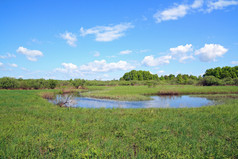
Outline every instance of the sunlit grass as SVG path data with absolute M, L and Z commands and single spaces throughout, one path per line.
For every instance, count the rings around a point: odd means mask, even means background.
M 84 96 L 99 98 L 104 98 L 120 100 L 148 100 L 151 98 L 147 96 L 144 95 L 153 94 L 223 94 L 238 93 L 238 87 L 236 86 L 216 86 L 206 87 L 202 86 L 182 85 L 161 85 L 154 87 L 150 88 L 147 86 L 124 86 L 110 87 L 106 87 L 96 86 L 88 87 L 91 91 L 81 94 Z
M 202 158 L 238 158 L 238 153 L 237 149 L 238 143 L 238 99 L 227 99 L 223 105 L 197 108 L 165 109 L 166 108 L 158 109 L 153 108 L 149 109 L 111 109 L 61 108 L 50 103 L 39 96 L 39 92 L 44 91 L 26 91 L 16 90 L 12 91 L 0 90 L 0 158 L 102 158 Z M 128 94 L 132 94 L 139 91 L 131 89 Z

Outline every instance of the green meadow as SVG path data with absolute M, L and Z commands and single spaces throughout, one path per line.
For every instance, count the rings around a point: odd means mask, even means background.
M 152 99 L 148 96 L 145 95 L 180 95 L 185 94 L 189 95 L 196 94 L 205 94 L 203 95 L 210 94 L 237 94 L 238 92 L 238 87 L 236 86 L 211 86 L 207 87 L 203 86 L 183 85 L 159 85 L 154 87 L 142 86 L 119 86 L 115 87 L 101 86 L 88 86 L 89 90 L 88 91 L 81 94 L 83 96 L 98 98 L 102 98 L 118 100 L 148 100 Z
M 204 93 L 219 92 L 224 94 L 213 95 L 221 100 L 222 97 L 223 104 L 219 105 L 196 108 L 185 108 L 173 109 L 169 108 L 131 109 L 110 109 L 64 108 L 51 104 L 39 95 L 43 92 L 58 92 L 58 90 L 0 90 L 0 158 L 238 158 L 238 153 L 237 149 L 238 145 L 238 106 L 237 91 L 237 87 L 206 87 L 184 86 L 161 86 L 153 88 L 136 86 L 132 87 L 92 87 L 88 89 L 91 94 L 99 94 L 100 90 L 105 93 L 101 96 L 113 97 L 118 96 L 122 99 L 128 99 L 136 95 L 141 98 L 142 94 L 150 94 L 162 91 L 177 91 L 181 93 Z M 227 98 L 228 94 L 223 93 L 233 93 L 232 98 Z

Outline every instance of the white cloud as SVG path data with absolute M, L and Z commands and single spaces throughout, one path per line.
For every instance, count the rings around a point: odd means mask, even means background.
M 75 41 L 76 43 L 77 39 L 76 35 L 72 34 L 74 33 L 68 32 L 63 33 L 65 34 L 60 34 L 61 38 L 62 38 L 68 42 L 66 43 L 73 47 L 75 47 L 76 46 Z
M 232 61 L 231 64 L 236 65 L 238 65 L 238 61 Z
M 0 62 L 0 66 L 1 68 L 4 64 Z
M 155 18 L 157 23 L 159 23 L 163 21 L 174 20 L 181 18 L 190 13 L 192 13 L 195 11 L 208 11 L 205 13 L 210 13 L 211 11 L 219 9 L 223 9 L 226 7 L 233 5 L 238 5 L 238 1 L 236 0 L 218 0 L 214 2 L 214 0 L 207 0 L 209 1 L 205 4 L 204 5 L 204 0 L 194 0 L 192 4 L 179 4 L 172 7 L 171 8 L 156 12 L 153 17 Z M 206 5 L 207 8 L 203 7 Z
M 132 53 L 132 50 L 124 50 L 119 53 L 121 54 L 128 54 Z
M 189 52 L 193 50 L 192 45 L 193 44 L 185 44 L 187 45 L 182 46 L 184 45 L 180 45 L 174 48 L 170 48 L 170 52 L 174 55 L 175 54 L 185 53 Z
M 8 55 L 0 55 L 0 59 L 13 58 L 17 57 L 16 56 L 16 55 L 8 53 L 6 54 Z
M 99 57 L 100 56 L 100 52 L 96 51 L 95 51 L 94 55 L 95 57 Z
M 195 0 L 191 6 L 191 8 L 195 9 L 198 8 L 202 7 L 204 2 L 203 0 Z
M 14 67 L 18 67 L 18 65 L 13 63 L 14 64 L 9 64 L 9 66 Z
M 204 62 L 215 61 L 217 57 L 222 57 L 222 55 L 223 55 L 229 50 L 225 48 L 221 45 L 217 44 L 204 44 L 206 45 L 203 48 L 199 48 L 201 49 L 195 51 L 195 55 L 198 55 L 200 60 Z
M 161 21 L 176 20 L 179 18 L 184 17 L 187 13 L 189 9 L 190 8 L 186 5 L 179 5 L 177 6 L 176 6 L 172 8 L 162 11 L 158 11 L 158 12 L 154 14 L 154 18 L 155 18 L 157 23 L 160 23 Z
M 37 57 L 39 56 L 43 56 L 43 53 L 41 51 L 37 50 L 32 50 L 25 48 L 21 46 L 22 47 L 20 47 L 16 50 L 17 52 L 22 54 L 26 56 L 28 60 L 33 61 L 37 61 Z
M 191 53 L 190 55 L 187 54 L 193 51 L 192 44 L 185 44 L 187 45 L 182 46 L 184 45 L 180 45 L 174 48 L 170 48 L 170 50 L 171 54 L 174 59 L 179 59 L 179 62 L 183 63 L 186 60 L 190 59 L 194 59 L 194 58 Z
M 71 77 L 75 77 L 80 78 L 78 77 L 83 76 L 82 72 L 79 70 L 78 66 L 72 63 L 62 63 L 61 66 L 62 64 L 62 68 L 56 68 L 54 71 L 54 73 L 60 72 L 61 73 L 60 76 L 64 76 L 66 79 L 70 76 Z
M 190 60 L 188 59 L 192 60 L 196 59 L 192 56 L 194 55 L 183 55 L 185 56 L 181 56 L 179 59 L 179 62 L 182 63 L 186 62 L 184 61 L 186 60 Z
M 165 64 L 169 64 L 171 59 L 172 59 L 172 56 L 168 55 L 167 56 L 163 56 L 156 58 L 155 59 L 153 55 L 149 56 L 144 57 L 143 61 L 142 62 L 142 64 L 143 64 L 147 66 L 156 66 Z
M 80 33 L 81 31 L 81 36 L 85 36 L 90 34 L 94 34 L 96 37 L 95 41 L 105 42 L 112 41 L 121 37 L 125 35 L 125 31 L 131 28 L 135 28 L 134 27 L 131 23 L 122 23 L 117 25 L 111 26 L 97 26 L 89 29 L 85 29 L 82 27 L 81 26 Z
M 116 70 L 128 70 L 136 68 L 125 61 L 121 61 L 114 63 L 107 63 L 106 60 L 102 60 L 100 61 L 96 60 L 92 62 L 91 62 L 86 65 L 84 65 L 80 66 L 80 70 L 82 71 L 97 72 L 106 72 Z
M 70 63 L 62 63 L 62 65 L 65 69 L 70 70 L 76 70 L 78 68 L 77 65 Z
M 210 1 L 208 4 L 208 8 L 207 11 L 210 12 L 214 10 L 222 9 L 229 6 L 234 5 L 238 5 L 238 1 L 232 0 L 219 0 L 215 2 Z

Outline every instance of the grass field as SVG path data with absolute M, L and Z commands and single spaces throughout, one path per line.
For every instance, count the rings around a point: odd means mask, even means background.
M 225 104 L 217 106 L 194 108 L 168 109 L 111 109 L 61 108 L 50 103 L 46 100 L 40 97 L 39 93 L 46 90 L 35 91 L 13 90 L 0 90 L 0 158 L 238 158 L 238 99 L 225 99 Z M 216 91 L 225 92 L 236 92 L 237 87 L 205 87 L 203 88 L 183 87 L 176 89 L 176 86 L 168 86 L 166 91 L 173 90 L 179 90 L 184 93 L 192 92 L 191 90 L 207 92 Z M 134 89 L 130 89 L 126 92 L 132 96 L 139 94 L 139 90 L 143 90 L 143 94 L 156 92 L 155 88 L 144 92 L 146 88 L 134 87 Z M 120 87 L 107 90 L 101 87 L 101 90 L 114 95 L 118 94 Z M 99 88 L 90 88 L 91 91 Z M 123 96 L 124 92 L 118 95 Z
M 236 86 L 214 86 L 206 87 L 202 86 L 182 85 L 159 85 L 161 86 L 151 87 L 153 88 L 148 88 L 148 86 L 127 86 L 107 87 L 103 87 L 97 86 L 87 87 L 89 88 L 89 92 L 82 93 L 83 96 L 85 96 L 97 98 L 103 98 L 119 100 L 148 100 L 151 98 L 148 96 L 144 96 L 147 94 L 154 94 L 158 95 L 162 94 L 169 94 L 167 95 L 174 94 L 231 94 L 235 93 L 238 94 L 238 87 Z

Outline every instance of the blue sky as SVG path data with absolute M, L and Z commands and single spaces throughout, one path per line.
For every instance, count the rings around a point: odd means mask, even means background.
M 105 80 L 118 79 L 125 73 L 133 69 L 138 70 L 147 70 L 154 74 L 163 75 L 180 73 L 185 74 L 202 75 L 208 68 L 238 65 L 238 0 L 194 0 L 190 1 L 186 0 L 174 1 L 142 0 L 119 1 L 93 0 L 95 1 L 68 0 L 40 0 L 36 1 L 28 0 L 21 1 L 17 0 L 0 0 L 0 77 L 6 76 L 19 78 L 72 79 L 77 78 Z

